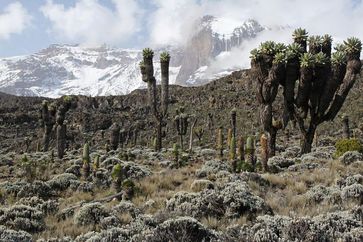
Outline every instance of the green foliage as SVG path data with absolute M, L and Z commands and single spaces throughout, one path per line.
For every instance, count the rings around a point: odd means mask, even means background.
M 322 37 L 318 35 L 314 35 L 316 36 L 311 36 L 308 38 L 308 42 L 310 46 L 315 46 L 313 47 L 321 46 L 322 42 Z
M 128 151 L 121 151 L 123 152 L 119 153 L 118 157 L 120 160 L 127 161 L 131 161 L 136 159 L 136 155 L 131 153 L 130 151 L 126 152 Z
M 71 96 L 67 95 L 63 96 L 63 101 L 66 103 L 71 103 L 73 99 Z
M 246 143 L 246 154 L 250 154 L 255 150 L 254 141 L 252 137 L 248 137 Z
M 281 52 L 277 53 L 276 54 L 274 57 L 273 63 L 276 64 L 281 64 L 286 62 L 286 54 Z
M 261 43 L 260 48 L 261 53 L 264 54 L 269 55 L 273 55 L 277 52 L 275 52 L 275 47 L 276 43 L 273 41 L 268 41 Z
M 263 167 L 261 162 L 257 162 L 255 166 L 254 172 L 259 171 L 263 171 Z
M 314 56 L 315 60 L 315 64 L 318 65 L 324 65 L 328 63 L 329 62 L 329 58 L 322 52 L 320 52 L 315 55 Z
M 339 157 L 348 151 L 357 151 L 363 153 L 363 146 L 358 139 L 354 138 L 352 139 L 341 139 L 337 141 L 335 145 L 336 149 L 335 157 Z
M 305 53 L 301 56 L 300 61 L 301 68 L 302 67 L 306 68 L 310 67 L 313 67 L 315 63 L 315 59 L 314 55 L 313 55 L 310 53 Z
M 337 52 L 341 52 L 345 53 L 346 51 L 346 46 L 344 44 L 338 43 L 334 48 Z
M 275 50 L 276 55 L 278 53 L 284 53 L 286 51 L 287 47 L 285 44 L 281 43 L 276 43 L 274 48 Z
M 300 57 L 300 56 L 303 52 L 303 49 L 301 45 L 297 43 L 293 43 L 287 46 L 286 54 L 286 58 L 287 60 L 295 58 Z
M 334 52 L 332 55 L 331 61 L 333 65 L 342 65 L 346 63 L 346 54 L 342 51 L 336 51 L 338 52 Z
M 83 155 L 82 157 L 84 165 L 85 163 L 89 164 L 90 162 L 89 148 L 89 144 L 87 143 L 85 143 L 83 150 Z
M 260 50 L 256 48 L 254 49 L 250 52 L 250 59 L 254 60 L 255 61 L 259 60 L 261 58 L 261 54 L 262 54 Z
M 144 50 L 143 48 L 143 58 L 146 59 L 152 59 L 154 55 L 154 54 L 153 50 L 149 48 L 145 48 Z
M 122 183 L 122 187 L 125 189 L 134 189 L 135 187 L 135 183 L 130 179 L 125 179 Z
M 362 48 L 362 43 L 359 39 L 355 37 L 350 37 L 352 38 L 348 38 L 345 42 L 344 40 L 345 50 L 348 54 L 359 54 L 361 52 Z
M 111 174 L 111 176 L 114 181 L 118 180 L 122 180 L 123 176 L 122 178 L 122 168 L 121 164 L 116 164 L 113 168 Z
M 292 36 L 294 40 L 299 41 L 306 41 L 308 37 L 308 31 L 307 33 L 306 29 L 298 28 L 299 29 L 295 29 Z
M 322 36 L 321 41 L 323 45 L 330 45 L 332 43 L 333 39 L 331 35 L 325 34 L 326 35 Z
M 99 165 L 100 161 L 99 163 L 100 156 L 98 155 L 97 154 L 93 163 L 93 171 L 97 171 L 99 168 L 99 166 L 100 164 Z
M 27 181 L 28 182 L 32 183 L 36 178 L 37 174 L 37 167 L 36 163 L 29 159 L 27 159 L 29 158 L 25 155 L 24 154 L 19 163 L 24 173 L 25 177 Z
M 237 165 L 237 172 L 241 172 L 244 171 L 249 172 L 253 172 L 254 170 L 252 165 L 244 161 L 239 161 Z
M 186 166 L 189 162 L 190 157 L 188 156 L 190 155 L 182 155 L 179 160 L 179 166 L 182 167 Z
M 160 62 L 169 62 L 170 60 L 170 54 L 167 52 L 162 52 L 160 55 Z

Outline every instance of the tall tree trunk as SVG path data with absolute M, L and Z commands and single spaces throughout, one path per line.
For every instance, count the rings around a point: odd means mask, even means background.
M 160 152 L 162 148 L 162 120 L 160 119 L 158 120 L 157 131 L 157 150 Z
M 344 116 L 343 119 L 343 134 L 344 138 L 349 139 L 350 139 L 350 135 L 349 120 L 348 116 Z
M 268 135 L 268 151 L 269 157 L 271 157 L 275 156 L 276 145 L 277 129 L 273 126 L 272 121 L 272 106 L 271 104 L 267 104 L 262 107 L 261 117 L 261 121 L 263 125 L 264 130 Z
M 302 134 L 301 143 L 301 154 L 305 154 L 311 152 L 313 142 L 315 134 L 316 128 L 316 126 L 315 125 L 311 125 L 307 132 L 306 132 Z
M 268 157 L 270 158 L 274 156 L 275 156 L 276 152 L 276 143 L 277 133 L 277 129 L 273 127 L 272 127 L 268 133 Z
M 181 151 L 184 151 L 183 142 L 183 135 L 180 135 L 180 141 Z
M 50 140 L 51 130 L 52 132 L 52 127 L 49 125 L 45 125 L 43 139 L 43 152 L 44 152 L 48 151 L 49 147 Z
M 189 147 L 189 153 L 192 153 L 193 143 L 193 134 L 194 128 L 197 122 L 197 118 L 196 117 L 192 124 L 190 131 Z
M 62 159 L 64 155 L 64 152 L 66 144 L 66 125 L 64 124 L 60 125 L 58 125 L 57 130 L 57 154 L 59 159 Z

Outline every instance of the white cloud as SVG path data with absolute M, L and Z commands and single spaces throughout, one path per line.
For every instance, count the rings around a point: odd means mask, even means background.
M 194 27 L 195 21 L 203 15 L 203 11 L 202 6 L 198 4 L 195 0 L 152 0 L 157 9 L 151 14 L 148 25 L 150 29 L 150 42 L 155 45 L 178 44 L 183 44 L 187 41 L 190 36 L 194 31 Z
M 154 0 L 157 9 L 152 15 L 149 23 L 151 30 L 150 38 L 152 43 L 156 44 L 173 44 L 177 43 L 182 44 L 193 34 L 196 29 L 192 22 L 207 14 L 219 17 L 233 19 L 239 21 L 243 21 L 251 18 L 256 20 L 264 26 L 272 27 L 283 26 L 288 26 L 291 28 L 284 30 L 279 30 L 275 27 L 273 31 L 267 31 L 251 41 L 245 43 L 239 48 L 235 48 L 229 53 L 224 53 L 212 61 L 206 73 L 207 76 L 216 73 L 222 69 L 230 69 L 236 67 L 245 68 L 249 66 L 249 54 L 250 50 L 258 46 L 260 42 L 268 40 L 273 40 L 286 43 L 291 42 L 291 34 L 294 29 L 300 27 L 306 28 L 310 34 L 331 34 L 334 38 L 335 42 L 340 42 L 349 37 L 355 36 L 363 40 L 363 5 L 362 1 L 353 0 L 277 0 L 185 0 Z
M 320 34 L 329 33 L 341 39 L 354 35 L 363 39 L 363 28 L 360 27 L 363 20 L 363 5 L 362 1 L 352 0 L 293 0 L 289 1 L 285 0 L 178 0 L 153 0 L 157 9 L 152 15 L 149 22 L 151 29 L 151 41 L 162 44 L 175 42 L 179 43 L 183 43 L 185 38 L 192 34 L 193 28 L 193 21 L 203 16 L 208 14 L 219 17 L 226 17 L 238 20 L 245 20 L 251 18 L 256 20 L 261 24 L 267 26 L 284 26 L 288 25 L 293 28 L 300 27 L 304 27 L 312 34 Z
M 119 44 L 126 41 L 140 29 L 140 25 L 142 12 L 139 7 L 137 0 L 111 0 L 114 5 L 114 10 L 103 5 L 97 0 L 77 0 L 74 6 L 67 8 L 62 4 L 55 4 L 52 0 L 48 0 L 46 4 L 41 7 L 41 11 L 45 17 L 51 21 L 52 25 L 51 32 L 55 34 L 64 40 L 93 45 L 106 43 L 109 44 Z
M 23 32 L 28 25 L 30 25 L 31 20 L 31 16 L 28 14 L 27 10 L 23 7 L 21 3 L 17 2 L 13 3 L 12 3 L 5 7 L 4 11 L 0 14 L 0 39 L 8 39 L 13 34 L 19 34 Z

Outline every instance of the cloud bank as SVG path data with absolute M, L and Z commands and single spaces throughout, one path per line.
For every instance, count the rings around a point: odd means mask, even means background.
M 193 31 L 192 23 L 196 19 L 208 14 L 219 17 L 224 17 L 233 18 L 239 20 L 246 20 L 250 18 L 257 20 L 261 24 L 269 27 L 290 25 L 292 29 L 299 27 L 305 28 L 312 34 L 320 34 L 329 33 L 340 40 L 353 35 L 363 39 L 363 28 L 361 27 L 363 20 L 363 4 L 361 0 L 292 0 L 290 1 L 282 0 L 185 0 L 151 0 L 156 3 L 157 10 L 151 14 L 150 26 L 152 27 L 151 36 L 151 40 L 155 42 L 183 42 L 182 39 L 191 34 L 190 31 Z M 157 36 L 163 36 L 159 33 L 164 33 L 163 39 Z
M 82 43 L 106 44 L 119 45 L 126 42 L 132 42 L 135 37 L 143 36 L 145 46 L 155 46 L 173 44 L 184 44 L 193 34 L 196 30 L 195 21 L 206 15 L 212 15 L 218 17 L 226 17 L 240 21 L 246 20 L 251 18 L 256 20 L 261 24 L 269 27 L 290 25 L 292 29 L 298 27 L 306 28 L 312 34 L 330 33 L 339 40 L 353 35 L 363 39 L 363 29 L 360 25 L 363 21 L 363 4 L 361 0 L 293 0 L 289 1 L 281 0 L 155 0 L 111 0 L 113 7 L 100 0 L 76 0 L 74 5 L 69 7 L 49 0 L 41 7 L 41 11 L 51 24 L 50 32 L 63 40 Z
M 19 34 L 23 32 L 27 26 L 29 26 L 31 21 L 31 17 L 21 3 L 17 2 L 13 3 L 12 3 L 5 7 L 2 13 L 0 13 L 0 39 L 9 39 L 11 35 L 15 34 Z
M 104 44 L 118 44 L 126 42 L 129 38 L 140 30 L 140 23 L 142 16 L 142 11 L 137 0 L 112 0 L 114 7 L 113 9 L 110 8 L 101 4 L 102 1 L 94 0 L 77 0 L 74 6 L 66 8 L 63 4 L 55 4 L 52 0 L 48 0 L 46 4 L 41 7 L 41 11 L 45 17 L 49 19 L 52 22 L 51 33 L 55 34 L 65 41 L 69 41 L 91 45 Z
M 206 79 L 223 70 L 241 68 L 248 68 L 250 65 L 249 54 L 250 50 L 256 47 L 263 41 L 270 40 L 287 43 L 291 43 L 291 35 L 293 30 L 299 27 L 306 28 L 310 35 L 322 35 L 327 33 L 333 36 L 335 44 L 342 41 L 348 37 L 355 36 L 363 40 L 363 4 L 361 0 L 293 0 L 289 1 L 283 0 L 190 0 L 181 1 L 159 0 L 154 0 L 157 4 L 157 10 L 151 14 L 150 22 L 151 30 L 151 36 L 150 40 L 152 43 L 161 44 L 185 43 L 185 39 L 193 34 L 196 29 L 193 23 L 197 19 L 205 15 L 212 15 L 217 17 L 234 19 L 238 21 L 244 21 L 248 19 L 253 19 L 257 21 L 262 25 L 273 29 L 270 31 L 266 31 L 259 35 L 253 40 L 244 42 L 239 48 L 234 48 L 231 52 L 223 53 L 212 61 L 206 72 Z M 282 25 L 285 29 L 279 29 Z

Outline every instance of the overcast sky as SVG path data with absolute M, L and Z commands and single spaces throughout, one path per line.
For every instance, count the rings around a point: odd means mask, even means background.
M 33 53 L 52 44 L 59 43 L 94 45 L 106 44 L 111 46 L 129 48 L 137 48 L 167 44 L 183 44 L 186 38 L 193 33 L 192 23 L 197 19 L 206 14 L 210 14 L 221 17 L 227 16 L 241 21 L 252 18 L 267 26 L 278 25 L 307 28 L 310 33 L 315 34 L 331 33 L 339 41 L 351 36 L 356 36 L 363 39 L 363 5 L 362 0 L 62 0 L 0 0 L 0 57 L 28 54 Z M 288 38 L 283 35 L 278 34 L 265 36 L 271 38 Z

